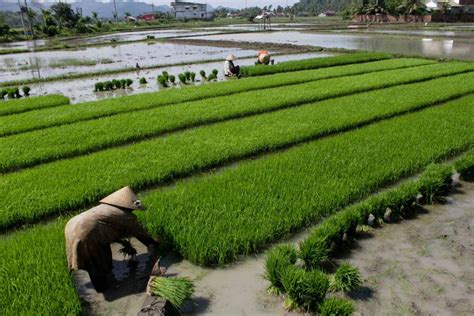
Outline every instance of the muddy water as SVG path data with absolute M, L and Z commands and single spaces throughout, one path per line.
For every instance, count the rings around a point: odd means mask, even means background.
M 287 32 L 257 33 L 245 34 L 221 35 L 212 35 L 204 37 L 196 37 L 197 39 L 220 40 L 243 41 L 248 41 L 270 43 L 282 43 L 302 45 L 310 45 L 331 48 L 355 49 L 425 56 L 453 58 L 457 59 L 474 60 L 474 36 L 471 38 L 461 38 L 439 37 L 420 36 L 412 37 L 379 35 L 373 34 L 350 34 L 322 33 L 289 31 Z
M 188 62 L 192 62 L 209 59 L 223 58 L 231 52 L 246 55 L 254 53 L 253 51 L 233 48 L 222 48 L 165 43 L 142 43 L 137 43 L 86 48 L 81 50 L 69 51 L 49 51 L 0 56 L 0 81 L 7 81 L 65 75 L 75 73 L 90 72 L 131 67 L 135 67 L 136 63 L 142 66 L 150 66 Z M 54 64 L 69 59 L 84 61 L 94 61 L 98 64 L 91 66 L 66 66 L 59 68 L 54 67 Z
M 364 286 L 360 291 L 351 293 L 350 297 L 354 300 L 359 315 L 470 315 L 474 309 L 474 274 L 472 268 L 474 257 L 473 231 L 474 221 L 474 183 L 462 183 L 457 193 L 448 198 L 448 204 L 427 207 L 427 212 L 420 213 L 414 218 L 377 229 L 369 235 L 359 237 L 350 254 L 346 254 L 340 261 L 348 261 L 360 268 L 364 280 Z M 168 268 L 167 274 L 193 278 L 196 288 L 195 296 L 184 308 L 185 314 L 194 315 L 297 315 L 283 311 L 281 298 L 269 296 L 266 292 L 269 283 L 263 279 L 265 259 L 264 255 L 253 256 L 227 268 L 217 269 L 200 268 L 172 254 L 162 259 L 162 265 Z M 114 272 L 119 283 L 103 295 L 98 295 L 91 287 L 86 273 L 78 276 L 80 291 L 90 306 L 90 315 L 135 315 L 145 300 L 146 275 L 158 254 L 149 255 L 146 249 L 136 240 L 131 240 L 139 253 L 135 264 L 129 266 L 117 252 L 119 248 L 114 245 Z M 287 242 L 295 244 L 306 237 L 308 232 L 303 232 Z
M 60 93 L 65 95 L 71 99 L 72 103 L 76 103 L 133 94 L 158 91 L 160 89 L 156 79 L 161 72 L 166 70 L 171 74 L 177 75 L 185 71 L 192 71 L 196 73 L 199 81 L 194 84 L 201 84 L 199 72 L 203 70 L 208 74 L 214 69 L 219 70 L 219 80 L 223 80 L 223 62 L 214 62 L 182 66 L 159 68 L 152 70 L 145 70 L 91 78 L 55 81 L 29 85 L 32 89 L 31 95 L 42 95 L 54 93 Z M 131 89 L 121 89 L 113 91 L 101 92 L 97 93 L 93 92 L 95 83 L 99 81 L 105 81 L 115 79 L 129 78 L 135 81 L 134 82 Z M 326 57 L 331 55 L 322 53 L 306 53 L 304 54 L 298 54 L 275 56 L 274 58 L 277 63 L 282 61 L 295 60 L 317 57 Z M 256 55 L 254 51 L 249 54 L 244 54 L 245 51 L 233 53 L 241 58 L 236 62 L 241 65 L 252 65 L 255 61 L 255 57 L 245 58 Z M 149 83 L 141 86 L 138 82 L 140 77 L 145 77 Z M 226 54 L 220 54 L 219 57 L 224 59 Z

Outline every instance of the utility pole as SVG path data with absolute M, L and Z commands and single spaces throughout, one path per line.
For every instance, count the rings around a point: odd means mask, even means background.
M 115 13 L 114 11 L 115 18 L 115 22 L 118 23 L 118 14 L 116 4 L 116 0 L 113 1 L 114 5 L 114 9 Z
M 28 35 L 27 32 L 24 20 L 23 13 L 23 9 L 20 3 L 20 0 L 18 0 L 19 12 L 22 25 L 24 32 L 25 35 Z
M 154 17 L 155 15 L 155 9 L 154 2 L 152 2 L 152 11 Z
M 26 14 L 29 26 L 29 30 L 31 34 L 32 38 L 33 37 L 35 36 L 33 28 L 33 22 L 32 24 L 30 13 L 28 7 L 27 2 L 28 1 L 24 0 L 26 12 Z

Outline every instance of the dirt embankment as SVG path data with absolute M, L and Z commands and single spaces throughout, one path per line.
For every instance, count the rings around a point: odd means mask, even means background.
M 283 44 L 273 43 L 251 42 L 234 41 L 218 40 L 212 40 L 190 39 L 184 38 L 186 39 L 170 39 L 166 42 L 172 43 L 192 45 L 201 46 L 208 46 L 228 48 L 236 48 L 256 50 L 260 50 L 264 49 L 269 51 L 273 51 L 281 53 L 304 53 L 308 52 L 321 51 L 322 49 L 317 47 L 306 45 Z

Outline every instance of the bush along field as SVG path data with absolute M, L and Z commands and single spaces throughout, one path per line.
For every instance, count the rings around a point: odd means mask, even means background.
M 431 203 L 439 196 L 443 196 L 449 193 L 453 171 L 453 164 L 437 164 L 428 166 L 418 179 L 410 181 L 353 205 L 329 217 L 312 231 L 308 237 L 300 243 L 298 249 L 292 245 L 283 245 L 272 248 L 266 256 L 265 277 L 270 283 L 268 293 L 284 295 L 286 299 L 284 304 L 287 309 L 300 309 L 311 312 L 318 312 L 323 315 L 351 315 L 354 309 L 351 302 L 332 297 L 330 292 L 349 292 L 361 285 L 361 277 L 357 268 L 343 262 L 333 274 L 328 273 L 326 267 L 334 265 L 330 257 L 344 246 L 350 246 L 350 241 L 356 234 L 358 227 L 380 221 L 392 222 L 397 220 L 400 216 L 406 216 L 413 212 L 417 203 Z M 474 160 L 466 156 L 456 161 L 455 166 L 462 162 L 466 164 L 470 161 L 472 168 Z M 316 282 L 312 282 L 314 273 L 327 276 L 321 278 Z M 304 263 L 302 267 L 295 267 L 296 259 L 301 259 Z M 308 297 L 307 293 L 313 294 Z
M 338 297 L 360 285 L 363 279 L 357 268 L 343 263 L 332 271 L 325 268 L 342 243 L 347 244 L 360 226 L 366 224 L 370 215 L 378 222 L 390 207 L 391 221 L 410 211 L 413 201 L 429 203 L 447 189 L 453 166 L 466 179 L 473 176 L 474 63 L 441 63 L 419 59 L 381 57 L 376 54 L 357 54 L 309 61 L 299 64 L 289 64 L 278 73 L 198 86 L 187 84 L 181 89 L 163 89 L 159 92 L 74 105 L 44 105 L 46 101 L 31 105 L 33 98 L 0 102 L 0 108 L 19 101 L 14 108 L 26 112 L 0 115 L 0 194 L 8 203 L 0 203 L 0 308 L 2 315 L 25 314 L 80 315 L 83 311 L 65 260 L 64 226 L 70 216 L 97 203 L 100 198 L 126 185 L 137 191 L 149 211 L 136 214 L 147 230 L 193 263 L 205 266 L 225 265 L 242 256 L 263 251 L 273 243 L 306 227 L 319 224 L 299 246 L 279 246 L 268 252 L 266 276 L 272 284 L 271 292 L 285 293 L 285 307 L 318 312 L 322 315 L 348 315 L 354 310 L 353 304 Z M 384 188 L 421 172 L 421 176 L 388 190 Z M 163 79 L 171 86 L 171 74 L 161 73 Z M 184 81 L 192 83 L 193 75 L 184 73 Z

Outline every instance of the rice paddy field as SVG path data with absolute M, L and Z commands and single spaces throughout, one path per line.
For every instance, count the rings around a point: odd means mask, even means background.
M 334 284 L 318 268 L 322 259 L 332 254 L 331 241 L 337 243 L 341 236 L 363 222 L 371 212 L 380 217 L 378 210 L 408 204 L 421 192 L 426 197 L 439 193 L 455 170 L 466 176 L 472 176 L 474 135 L 474 63 L 457 61 L 443 62 L 419 58 L 400 58 L 384 53 L 356 53 L 281 63 L 275 66 L 246 66 L 242 80 L 231 80 L 71 105 L 66 97 L 55 95 L 0 102 L 0 253 L 0 315 L 81 315 L 84 311 L 66 263 L 63 229 L 69 218 L 94 205 L 103 197 L 127 185 L 138 192 L 148 211 L 136 214 L 148 232 L 196 266 L 223 267 L 271 248 L 274 244 L 309 227 L 318 226 L 293 254 L 293 249 L 272 251 L 273 272 L 271 281 L 304 309 L 321 311 L 343 306 L 349 311 L 351 306 L 331 299 L 323 303 L 325 293 Z M 293 266 L 297 255 L 306 266 L 305 270 Z M 297 289 L 308 281 L 308 289 Z

